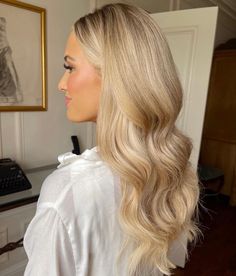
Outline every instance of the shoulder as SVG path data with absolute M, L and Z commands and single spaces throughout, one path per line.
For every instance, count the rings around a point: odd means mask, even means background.
M 84 151 L 81 155 L 77 155 L 70 153 L 66 153 L 59 156 L 58 159 L 60 163 L 55 171 L 46 178 L 42 185 L 40 196 L 38 202 L 38 206 L 44 203 L 51 203 L 56 205 L 54 206 L 68 205 L 70 200 L 75 201 L 78 205 L 87 203 L 87 208 L 95 204 L 99 201 L 103 201 L 107 197 L 111 196 L 114 191 L 114 182 L 116 177 L 105 162 L 101 160 L 96 148 Z

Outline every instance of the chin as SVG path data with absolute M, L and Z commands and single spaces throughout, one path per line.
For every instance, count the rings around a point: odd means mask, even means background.
M 83 116 L 85 117 L 75 116 L 70 115 L 72 114 L 67 113 L 67 118 L 69 121 L 78 123 L 85 122 L 92 122 L 96 123 L 96 119 L 98 118 L 91 117 L 87 117 Z

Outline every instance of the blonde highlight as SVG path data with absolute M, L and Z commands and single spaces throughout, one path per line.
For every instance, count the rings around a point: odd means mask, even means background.
M 128 245 L 132 244 L 133 248 L 129 261 L 129 275 L 146 275 L 142 267 L 156 268 L 166 275 L 170 275 L 172 270 L 176 266 L 168 259 L 168 252 L 173 241 L 177 239 L 182 233 L 186 233 L 188 241 L 195 241 L 200 231 L 197 224 L 198 205 L 200 189 L 198 184 L 199 180 L 189 160 L 192 149 L 192 140 L 176 127 L 175 123 L 183 103 L 183 96 L 182 89 L 168 44 L 165 38 L 157 24 L 146 11 L 138 7 L 125 4 L 118 3 L 106 5 L 79 19 L 74 25 L 74 30 L 85 53 L 102 78 L 102 90 L 97 121 L 97 144 L 100 156 L 120 178 L 121 198 L 119 209 L 119 220 L 126 237 L 117 260 Z

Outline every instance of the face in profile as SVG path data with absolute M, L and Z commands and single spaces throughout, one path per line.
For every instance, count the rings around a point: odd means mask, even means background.
M 65 93 L 65 102 L 67 109 L 67 118 L 74 122 L 80 122 L 91 121 L 96 122 L 97 115 L 101 88 L 101 79 L 94 67 L 89 63 L 84 54 L 73 31 L 69 36 L 66 46 L 65 52 L 64 61 L 65 72 L 60 81 L 58 86 L 59 90 Z

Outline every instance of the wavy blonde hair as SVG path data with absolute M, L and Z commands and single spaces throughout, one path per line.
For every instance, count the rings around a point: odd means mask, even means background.
M 119 175 L 121 188 L 121 201 L 119 209 L 119 221 L 126 236 L 119 257 L 129 243 L 136 244 L 129 258 L 129 275 L 142 275 L 138 271 L 140 265 L 159 269 L 163 274 L 170 275 L 175 265 L 168 259 L 168 252 L 173 241 L 177 239 L 181 233 L 185 233 L 190 241 L 196 241 L 199 231 L 197 224 L 197 208 L 199 197 L 198 177 L 189 160 L 192 149 L 191 139 L 185 135 L 176 127 L 175 123 L 182 106 L 182 89 L 168 44 L 156 22 L 144 9 L 130 5 L 118 3 L 106 5 L 79 19 L 74 25 L 74 30 L 79 42 L 89 61 L 94 65 L 102 79 L 102 89 L 99 110 L 97 120 L 97 144 L 101 158 L 110 165 L 111 169 Z

